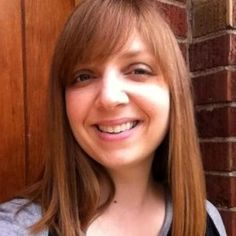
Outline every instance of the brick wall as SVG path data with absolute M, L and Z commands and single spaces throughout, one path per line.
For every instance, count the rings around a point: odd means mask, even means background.
M 206 172 L 207 191 L 208 199 L 218 207 L 222 216 L 229 236 L 236 236 L 236 0 L 158 0 L 157 1 L 167 18 L 178 40 L 191 72 L 195 97 L 196 112 L 197 124 L 199 132 L 204 167 Z
M 201 146 L 203 157 L 203 161 L 206 172 L 208 199 L 214 203 L 219 208 L 227 229 L 228 235 L 232 236 L 236 236 L 236 66 L 236 32 L 235 28 L 236 10 L 234 0 L 192 0 L 189 8 L 191 31 L 191 37 L 189 43 L 189 65 L 192 73 L 195 95 L 197 123 L 201 142 Z

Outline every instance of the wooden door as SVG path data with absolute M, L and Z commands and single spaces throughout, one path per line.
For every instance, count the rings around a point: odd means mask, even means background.
M 47 142 L 44 132 L 47 120 L 45 107 L 48 78 L 51 57 L 55 41 L 65 21 L 78 0 L 1 0 L 0 3 L 0 95 L 0 201 L 3 201 L 13 196 L 28 183 L 34 181 L 42 166 L 44 148 L 43 144 Z

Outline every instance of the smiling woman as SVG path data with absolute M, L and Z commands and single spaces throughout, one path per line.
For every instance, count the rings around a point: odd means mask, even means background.
M 168 85 L 158 68 L 158 64 L 151 50 L 140 37 L 138 33 L 131 35 L 124 47 L 121 51 L 111 56 L 102 62 L 94 62 L 92 66 L 86 64 L 81 67 L 76 74 L 75 80 L 66 89 L 66 105 L 68 118 L 75 138 L 85 152 L 109 171 L 115 170 L 119 171 L 122 167 L 131 169 L 133 165 L 151 166 L 155 149 L 162 141 L 167 132 L 169 121 L 169 112 L 170 106 Z M 128 59 L 124 54 L 134 55 Z M 78 100 L 84 102 L 78 106 Z
M 50 96 L 51 100 L 49 134 L 51 142 L 51 152 L 47 159 L 42 177 L 38 182 L 25 192 L 22 199 L 17 199 L 2 205 L 0 213 L 0 227 L 5 229 L 6 234 L 18 232 L 26 236 L 29 232 L 40 235 L 91 236 L 121 236 L 166 235 L 181 236 L 226 235 L 219 213 L 205 198 L 205 185 L 196 133 L 188 74 L 182 55 L 175 38 L 169 27 L 159 14 L 154 0 L 82 0 L 69 19 L 58 41 L 55 51 L 51 72 Z M 19 211 L 14 215 L 15 206 L 20 206 Z

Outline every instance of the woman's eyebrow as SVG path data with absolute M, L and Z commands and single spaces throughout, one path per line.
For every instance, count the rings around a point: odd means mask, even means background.
M 141 50 L 136 50 L 134 51 L 127 51 L 123 53 L 122 53 L 120 57 L 123 58 L 127 59 L 136 57 L 141 55 L 145 55 L 147 53 L 145 53 Z
M 145 50 L 131 50 L 133 51 L 129 50 L 131 51 L 125 51 L 125 52 L 120 54 L 119 59 L 122 60 L 137 60 L 141 62 L 144 61 L 147 63 L 156 64 L 156 58 L 151 54 L 147 51 Z

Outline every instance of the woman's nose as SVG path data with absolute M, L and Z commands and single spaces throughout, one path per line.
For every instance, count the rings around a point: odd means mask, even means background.
M 112 73 L 108 73 L 102 78 L 101 83 L 101 85 L 97 95 L 96 104 L 100 107 L 104 108 L 105 109 L 112 109 L 118 106 L 125 105 L 129 103 L 129 98 L 127 92 L 127 86 L 122 78 L 122 75 L 121 75 L 117 73 L 114 73 L 110 72 Z

